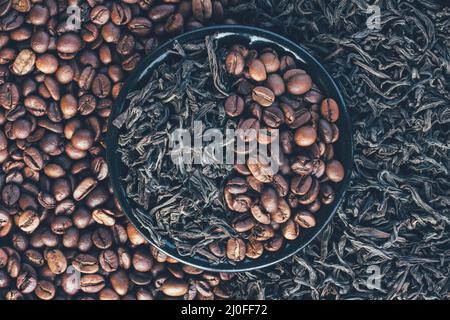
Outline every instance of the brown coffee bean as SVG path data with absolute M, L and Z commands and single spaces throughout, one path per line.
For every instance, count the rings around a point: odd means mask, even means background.
M 31 133 L 32 125 L 28 120 L 24 119 L 20 119 L 12 123 L 11 129 L 11 133 L 14 138 L 19 139 L 25 139 L 29 137 Z
M 248 188 L 247 182 L 245 179 L 238 177 L 230 179 L 226 184 L 226 187 L 225 187 L 229 193 L 234 194 L 242 194 L 247 192 Z
M 20 97 L 20 94 L 18 88 L 16 84 L 10 83 L 5 83 L 0 86 L 0 106 L 7 110 L 13 109 L 14 108 L 18 105 Z
M 255 224 L 253 219 L 248 215 L 239 215 L 234 219 L 232 223 L 232 227 L 238 232 L 240 233 L 242 232 L 246 232 L 252 229 L 254 225 Z
M 228 54 L 226 58 L 225 64 L 227 72 L 236 76 L 240 75 L 243 72 L 245 64 L 243 56 L 238 52 L 234 51 L 233 51 L 229 53 Z
M 37 57 L 35 64 L 36 64 L 36 68 L 43 73 L 48 74 L 52 74 L 56 72 L 58 68 L 58 62 L 57 58 L 53 55 L 49 53 L 46 53 L 42 55 Z
M 299 195 L 305 195 L 311 188 L 313 180 L 311 176 L 307 175 L 295 175 L 291 180 L 291 191 L 296 194 Z
M 260 181 L 264 183 L 266 183 L 271 182 L 275 173 L 270 161 L 266 158 L 265 158 L 260 155 L 256 158 L 252 157 L 248 159 L 247 165 L 249 169 L 252 173 L 255 178 Z
M 240 97 L 236 95 L 231 95 L 226 99 L 224 107 L 225 111 L 226 114 L 230 117 L 235 117 L 241 115 L 244 109 L 244 100 Z
M 36 56 L 34 52 L 28 49 L 23 49 L 25 50 L 20 51 L 16 58 L 15 59 L 12 65 L 11 71 L 15 74 L 21 76 L 25 75 L 33 71 L 36 60 Z
M 275 212 L 271 214 L 271 221 L 275 223 L 280 223 L 278 224 L 285 223 L 291 216 L 291 209 L 288 203 L 284 198 L 280 198 L 278 204 L 278 210 Z
M 289 240 L 293 240 L 297 239 L 299 235 L 299 231 L 298 224 L 296 224 L 293 220 L 289 220 L 285 223 L 284 223 L 281 230 L 282 230 L 282 234 L 285 239 Z
M 242 239 L 238 238 L 232 238 L 227 241 L 227 247 L 226 252 L 227 256 L 230 260 L 237 261 L 241 261 L 245 259 L 246 253 L 246 247 L 245 243 Z
M 254 240 L 259 241 L 265 241 L 270 239 L 274 237 L 275 233 L 274 229 L 271 226 L 267 225 L 263 225 L 262 224 L 255 226 L 252 230 L 252 236 Z
M 134 17 L 128 24 L 128 28 L 131 32 L 137 36 L 141 36 L 143 37 L 148 36 L 153 29 L 153 25 L 151 21 L 149 19 L 142 17 Z M 172 21 L 173 26 L 175 26 L 177 22 L 176 21 Z
M 160 289 L 166 295 L 172 297 L 180 297 L 186 294 L 189 286 L 188 283 L 183 280 L 177 279 L 168 279 L 166 280 L 165 280 Z
M 270 224 L 271 222 L 270 214 L 266 212 L 265 211 L 259 203 L 257 202 L 258 203 L 254 203 L 251 208 L 251 213 L 255 220 L 262 224 Z
M 35 171 L 39 171 L 43 169 L 44 167 L 44 161 L 40 151 L 37 149 L 33 147 L 29 147 L 24 150 L 23 157 L 23 159 L 26 165 L 30 168 Z
M 249 73 L 250 77 L 254 80 L 258 82 L 265 81 L 267 78 L 267 72 L 264 63 L 260 60 L 255 58 L 248 63 Z
M 316 220 L 314 216 L 309 212 L 304 210 L 301 210 L 295 215 L 294 220 L 300 227 L 305 228 L 311 228 L 315 226 L 316 224 Z
M 73 198 L 77 201 L 79 201 L 86 197 L 95 187 L 97 185 L 97 181 L 91 177 L 87 177 L 81 181 L 80 182 L 75 188 L 73 194 Z
M 40 221 L 39 216 L 35 211 L 31 210 L 26 210 L 20 214 L 18 219 L 17 222 L 17 226 L 24 232 L 29 234 L 35 231 L 36 229 L 39 225 Z
M 234 198 L 232 209 L 233 210 L 237 212 L 242 213 L 248 212 L 253 202 L 252 198 L 246 195 L 240 194 Z
M 212 1 L 210 0 L 192 0 L 192 10 L 194 17 L 198 20 L 202 22 L 204 22 L 210 19 L 211 19 L 213 12 L 213 8 Z
M 311 126 L 306 125 L 301 127 L 296 130 L 294 139 L 297 145 L 298 145 L 302 147 L 306 147 L 311 145 L 316 142 L 317 136 L 317 132 L 315 128 Z
M 312 184 L 310 190 L 304 195 L 299 197 L 298 199 L 298 203 L 302 205 L 308 205 L 314 202 L 317 198 L 319 194 L 320 189 L 320 185 L 317 179 L 315 178 L 313 178 Z
M 306 73 L 304 74 L 298 74 L 292 77 L 290 77 L 287 83 L 287 88 L 288 92 L 294 95 L 301 95 L 305 93 L 311 89 L 312 85 L 312 81 L 311 77 L 307 74 Z
M 99 268 L 99 266 L 97 260 L 94 256 L 86 254 L 78 254 L 72 261 L 72 266 L 73 266 L 75 270 L 79 271 L 80 273 L 89 274 L 93 274 L 98 272 Z
M 48 8 L 46 6 L 38 4 L 36 4 L 32 6 L 30 11 L 28 15 L 28 21 L 32 24 L 37 26 L 44 25 L 46 24 L 50 16 Z
M 238 125 L 237 130 L 238 128 L 237 134 L 238 138 L 242 141 L 247 142 L 254 141 L 257 137 L 258 133 L 260 129 L 260 124 L 258 120 L 254 118 L 247 118 L 249 119 L 241 120 L 241 121 Z M 238 152 L 243 152 L 243 150 L 238 149 Z
M 45 101 L 43 99 L 39 97 L 34 95 L 29 95 L 31 96 L 26 97 L 24 101 L 24 104 L 27 110 L 33 115 L 37 117 L 40 117 L 45 115 L 47 110 L 47 105 Z
M 278 197 L 276 192 L 273 188 L 269 187 L 266 187 L 263 191 L 261 195 L 261 199 L 260 199 L 262 207 L 269 213 L 273 213 L 277 211 L 278 209 Z
M 272 184 L 277 193 L 279 197 L 285 197 L 288 193 L 289 189 L 289 185 L 286 179 L 281 175 L 278 174 L 273 176 Z
M 92 22 L 98 25 L 103 25 L 108 22 L 110 17 L 110 13 L 109 9 L 105 6 L 102 5 L 98 5 L 93 8 L 90 13 L 90 18 Z
M 184 19 L 182 15 L 178 13 L 177 13 L 170 16 L 169 17 L 166 22 L 164 26 L 164 30 L 169 34 L 172 35 L 179 34 L 183 29 L 184 23 Z
M 275 99 L 275 96 L 273 92 L 268 88 L 260 86 L 258 86 L 253 89 L 252 94 L 252 99 L 256 102 L 262 106 L 266 107 L 270 106 L 274 103 Z
M 7 213 L 0 211 L 0 238 L 2 238 L 8 235 L 11 230 L 13 226 L 13 225 L 11 217 Z M 4 201 L 5 197 L 4 191 L 2 191 L 2 199 L 6 204 L 8 203 Z M 18 193 L 20 191 L 17 186 Z M 5 259 L 2 261 L 4 262 L 7 260 Z
M 85 275 L 80 278 L 80 290 L 86 293 L 97 293 L 101 291 L 105 286 L 105 281 L 104 277 L 98 274 L 87 274 L 89 275 Z
M 276 54 L 272 52 L 265 52 L 259 56 L 259 58 L 263 63 L 267 72 L 269 73 L 273 73 L 278 71 L 280 67 L 280 61 L 277 54 Z
M 47 251 L 46 256 L 47 263 L 50 270 L 55 274 L 60 274 L 64 273 L 67 268 L 67 262 L 66 258 L 63 253 L 59 250 L 55 249 L 52 249 Z
M 66 33 L 61 36 L 58 39 L 56 44 L 56 48 L 58 52 L 64 55 L 68 55 L 76 53 L 80 50 L 82 46 L 82 42 L 80 38 L 77 34 L 73 33 Z
M 40 280 L 37 284 L 36 288 L 34 292 L 39 299 L 44 300 L 50 300 L 54 298 L 56 293 L 56 289 L 54 285 L 54 284 L 49 281 L 45 280 Z
M 262 256 L 263 252 L 264 252 L 264 248 L 262 243 L 258 241 L 252 240 L 251 240 L 247 242 L 246 249 L 246 257 L 250 258 L 251 259 L 257 259 Z
M 267 77 L 266 86 L 270 89 L 271 89 L 275 96 L 280 96 L 284 94 L 286 89 L 285 84 L 281 76 L 275 73 L 276 74 L 271 74 Z
M 263 115 L 263 120 L 266 125 L 272 128 L 277 128 L 281 126 L 284 122 L 284 115 L 281 109 L 275 106 L 270 106 L 266 108 L 264 108 Z
M 114 213 L 111 211 L 107 209 L 97 209 L 92 212 L 92 216 L 93 220 L 99 224 L 107 226 L 112 226 L 115 224 L 115 220 Z
M 111 19 L 114 24 L 119 25 L 124 25 L 129 23 L 132 17 L 132 13 L 130 8 L 127 4 L 118 2 L 113 2 L 112 6 L 111 7 Z
M 344 176 L 344 168 L 341 163 L 337 160 L 332 160 L 326 164 L 326 174 L 329 179 L 334 182 L 337 183 L 343 180 Z
M 339 118 L 339 107 L 337 103 L 334 99 L 328 98 L 329 99 L 324 99 L 321 104 L 320 111 L 323 118 L 330 122 L 336 122 Z
M 120 270 L 115 272 L 110 276 L 111 285 L 114 290 L 118 295 L 123 296 L 127 294 L 129 289 L 129 280 L 127 275 L 124 270 Z

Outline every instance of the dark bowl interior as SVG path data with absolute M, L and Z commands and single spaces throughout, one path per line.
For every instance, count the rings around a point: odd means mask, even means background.
M 277 50 L 281 54 L 289 54 L 295 58 L 300 68 L 305 69 L 326 96 L 334 98 L 340 106 L 341 116 L 337 123 L 340 129 L 340 138 L 335 146 L 336 158 L 341 161 L 345 168 L 345 179 L 335 186 L 336 200 L 332 205 L 325 206 L 316 214 L 317 224 L 314 228 L 302 230 L 299 238 L 293 241 L 287 241 L 280 251 L 273 253 L 266 253 L 258 259 L 254 260 L 249 259 L 233 264 L 228 262 L 215 265 L 211 265 L 206 258 L 200 256 L 188 257 L 179 255 L 174 246 L 168 238 L 164 246 L 158 247 L 164 253 L 182 262 L 200 268 L 220 272 L 232 272 L 253 270 L 271 265 L 293 255 L 311 242 L 331 220 L 342 201 L 350 180 L 353 154 L 351 123 L 345 103 L 337 86 L 323 66 L 303 48 L 287 39 L 276 34 L 259 28 L 240 26 L 216 26 L 200 29 L 186 33 L 162 45 L 141 61 L 127 81 L 114 105 L 109 121 L 109 129 L 107 139 L 107 158 L 112 185 L 116 196 L 127 217 L 149 242 L 153 244 L 147 230 L 140 225 L 130 209 L 135 205 L 127 197 L 124 187 L 120 180 L 121 173 L 124 169 L 117 151 L 117 145 L 119 130 L 110 123 L 129 106 L 126 97 L 129 92 L 143 87 L 156 66 L 168 56 L 167 51 L 171 49 L 174 40 L 184 43 L 194 40 L 204 39 L 205 36 L 212 35 L 219 41 L 219 46 L 227 47 L 231 44 L 240 43 L 248 45 L 254 48 L 269 46 Z

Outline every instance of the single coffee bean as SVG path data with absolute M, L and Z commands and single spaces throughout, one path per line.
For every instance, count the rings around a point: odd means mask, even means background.
M 278 209 L 278 197 L 276 192 L 273 188 L 269 187 L 266 187 L 263 191 L 261 195 L 261 199 L 260 200 L 263 207 L 268 213 L 273 213 L 277 211 Z
M 242 213 L 248 212 L 253 202 L 252 198 L 246 195 L 240 194 L 234 198 L 234 201 L 233 206 L 231 209 L 237 212 Z
M 296 224 L 293 220 L 289 220 L 285 223 L 284 223 L 281 230 L 282 230 L 282 234 L 285 239 L 290 240 L 294 240 L 298 238 L 299 234 L 299 228 L 297 222 Z
M 329 99 L 324 99 L 321 104 L 320 111 L 323 118 L 330 122 L 336 122 L 339 118 L 339 107 L 337 103 L 334 99 L 328 98 Z
M 317 136 L 317 132 L 315 128 L 311 126 L 305 125 L 307 126 L 303 126 L 296 130 L 294 139 L 297 145 L 301 146 L 302 147 L 306 147 L 311 145 L 316 142 Z
M 77 201 L 79 201 L 86 197 L 95 187 L 97 185 L 97 181 L 91 177 L 87 177 L 81 181 L 80 182 L 75 188 L 73 194 L 73 198 Z
M 274 103 L 275 99 L 275 96 L 273 92 L 268 88 L 260 86 L 258 86 L 253 89 L 252 94 L 252 99 L 256 102 L 262 106 L 266 107 L 270 106 Z
M 245 179 L 238 177 L 237 177 L 229 180 L 226 185 L 226 189 L 232 194 L 242 194 L 247 192 L 248 188 L 247 182 Z
M 35 273 L 30 266 L 29 270 L 26 270 L 19 275 L 16 280 L 16 285 L 17 289 L 21 291 L 24 294 L 29 294 L 33 292 L 36 288 L 37 286 L 37 278 Z
M 280 198 L 278 204 L 278 209 L 275 213 L 271 213 L 271 220 L 272 222 L 281 224 L 286 222 L 291 216 L 291 209 L 288 203 L 284 198 Z
M 314 216 L 309 212 L 304 210 L 301 210 L 295 215 L 294 220 L 300 227 L 305 228 L 311 228 L 315 226 L 316 224 L 316 220 Z
M 267 72 L 264 64 L 261 60 L 257 59 L 253 59 L 248 63 L 249 73 L 250 77 L 254 80 L 258 82 L 265 81 L 267 78 Z
M 335 193 L 333 189 L 329 184 L 325 183 L 321 185 L 320 192 L 320 198 L 323 204 L 328 205 L 334 202 L 335 197 Z
M 274 229 L 270 226 L 261 224 L 256 226 L 252 229 L 252 236 L 254 240 L 259 241 L 265 241 L 270 239 L 274 237 L 275 233 Z
M 112 287 L 117 294 L 121 296 L 123 296 L 127 294 L 129 289 L 129 280 L 127 275 L 124 270 L 120 270 L 115 272 L 110 276 L 110 280 Z
M 98 25 L 103 25 L 108 22 L 110 17 L 110 13 L 109 9 L 105 6 L 102 5 L 98 5 L 93 8 L 90 13 L 90 18 L 92 22 Z
M 260 223 L 263 224 L 270 224 L 271 222 L 270 214 L 265 211 L 261 205 L 257 202 L 258 203 L 254 203 L 251 208 L 251 213 L 254 219 Z
M 288 82 L 287 83 L 287 88 L 288 92 L 294 95 L 301 95 L 305 93 L 311 89 L 312 85 L 312 81 L 311 77 L 307 74 L 306 73 L 304 74 L 299 74 L 289 78 Z
M 246 247 L 245 243 L 242 239 L 238 238 L 232 238 L 227 241 L 227 248 L 226 252 L 227 256 L 230 260 L 237 261 L 241 261 L 245 258 L 246 254 Z
M 342 181 L 344 177 L 344 168 L 341 163 L 337 160 L 332 160 L 326 164 L 326 174 L 328 178 L 332 181 L 336 183 Z
M 160 289 L 166 295 L 172 297 L 180 297 L 186 294 L 189 286 L 188 283 L 182 280 L 178 279 L 168 279 L 166 280 L 165 280 Z
M 286 89 L 285 84 L 282 78 L 279 74 L 273 73 L 275 74 L 271 74 L 267 77 L 266 86 L 270 89 L 271 89 L 275 96 L 280 96 L 284 94 Z
M 232 223 L 232 227 L 238 232 L 246 232 L 252 229 L 254 225 L 255 224 L 253 219 L 248 215 L 239 215 L 234 219 Z
M 15 59 L 12 65 L 11 71 L 15 74 L 21 76 L 25 75 L 33 71 L 35 64 L 36 60 L 36 56 L 34 52 L 28 49 L 23 49 L 25 50 L 20 51 L 16 58 Z
M 99 268 L 99 266 L 96 258 L 93 256 L 86 254 L 78 254 L 72 261 L 72 266 L 73 266 L 75 270 L 79 271 L 80 273 L 89 274 L 93 274 L 98 272 Z
M 291 183 L 290 188 L 293 193 L 299 195 L 305 195 L 311 188 L 313 181 L 312 177 L 308 175 L 296 175 L 291 179 Z
M 263 112 L 263 120 L 267 126 L 268 126 L 272 128 L 277 128 L 281 126 L 284 122 L 284 115 L 281 109 L 275 106 L 271 106 L 266 108 L 265 108 Z
M 49 269 L 55 274 L 60 274 L 64 273 L 67 268 L 67 262 L 66 258 L 62 252 L 62 251 L 55 249 L 50 249 L 46 254 L 46 258 Z
M 168 18 L 164 27 L 165 30 L 168 34 L 173 35 L 179 34 L 183 29 L 184 23 L 184 19 L 182 15 L 178 13 L 172 15 Z
M 231 51 L 233 52 L 228 53 L 227 58 L 226 56 L 225 64 L 227 72 L 236 76 L 240 75 L 243 72 L 245 64 L 244 59 L 240 53 L 235 51 Z
M 44 300 L 50 300 L 54 298 L 56 293 L 56 289 L 54 285 L 50 282 L 46 280 L 40 280 L 37 284 L 36 288 L 34 292 L 39 299 Z
M 280 67 L 280 61 L 276 53 L 270 52 L 265 52 L 259 56 L 259 58 L 263 63 L 267 72 L 269 73 L 273 73 L 278 71 Z
M 85 275 L 80 278 L 80 290 L 86 293 L 97 293 L 101 291 L 105 286 L 105 280 L 103 276 L 98 274 L 87 274 L 89 275 Z
M 102 227 L 95 230 L 92 235 L 92 241 L 95 246 L 100 249 L 107 249 L 111 247 L 113 243 L 113 239 L 110 230 Z
M 241 115 L 244 109 L 244 100 L 240 97 L 236 95 L 231 95 L 226 99 L 224 107 L 225 111 L 226 114 L 231 117 L 235 117 Z
M 237 128 L 238 130 L 237 134 L 239 139 L 241 139 L 241 141 L 248 142 L 255 140 L 257 137 L 258 133 L 260 129 L 260 124 L 258 120 L 254 118 L 249 118 L 240 122 Z M 241 151 L 243 150 L 239 150 L 237 151 Z
M 12 206 L 16 204 L 20 197 L 21 193 L 20 188 L 15 184 L 8 184 L 3 187 L 2 192 L 1 194 L 3 203 L 7 205 L 8 206 Z M 5 229 L 2 233 L 10 229 L 11 225 L 9 227 L 10 219 L 6 212 L 4 215 L 2 214 L 0 222 L 0 226 Z
M 35 211 L 31 210 L 27 210 L 23 212 L 22 212 L 19 217 L 17 221 L 17 226 L 24 232 L 29 234 L 33 232 L 38 227 L 40 222 L 40 218 L 38 214 Z
M 18 105 L 20 97 L 19 88 L 15 85 L 17 84 L 9 83 L 5 83 L 0 86 L 0 104 L 4 109 L 9 110 L 14 108 Z
M 132 12 L 130 8 L 127 4 L 118 2 L 113 2 L 113 3 L 111 7 L 111 19 L 114 24 L 119 25 L 125 25 L 129 23 L 132 17 Z
M 195 18 L 201 22 L 204 22 L 210 19 L 211 19 L 213 12 L 213 8 L 212 1 L 210 0 L 192 0 L 192 11 Z

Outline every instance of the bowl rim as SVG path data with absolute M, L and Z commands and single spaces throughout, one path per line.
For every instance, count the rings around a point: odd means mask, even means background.
M 167 41 L 158 47 L 142 59 L 126 80 L 112 108 L 108 121 L 108 130 L 106 138 L 106 158 L 109 171 L 109 179 L 115 196 L 128 220 L 149 243 L 168 256 L 180 262 L 203 270 L 215 272 L 243 272 L 256 270 L 274 265 L 296 254 L 310 244 L 323 230 L 331 221 L 340 207 L 344 199 L 350 183 L 354 157 L 353 142 L 353 131 L 351 121 L 346 104 L 341 91 L 334 80 L 321 63 L 302 46 L 272 31 L 256 27 L 241 25 L 215 25 L 189 31 Z M 172 48 L 174 41 L 182 43 L 187 40 L 199 39 L 217 33 L 230 33 L 238 35 L 243 34 L 261 37 L 289 50 L 305 60 L 307 64 L 311 64 L 319 71 L 315 72 L 321 75 L 329 85 L 328 90 L 333 91 L 341 110 L 341 115 L 346 123 L 348 133 L 347 150 L 343 150 L 349 159 L 349 163 L 345 168 L 345 179 L 339 183 L 343 193 L 336 199 L 322 225 L 317 227 L 310 238 L 302 244 L 283 254 L 287 247 L 280 249 L 279 258 L 272 255 L 266 258 L 255 259 L 243 267 L 238 262 L 234 265 L 230 264 L 225 268 L 223 264 L 215 266 L 198 260 L 194 257 L 182 256 L 177 253 L 171 253 L 155 244 L 146 234 L 139 222 L 130 211 L 124 190 L 117 187 L 115 181 L 120 184 L 118 169 L 114 160 L 118 154 L 109 146 L 116 144 L 113 133 L 120 131 L 113 126 L 112 122 L 122 111 L 123 106 L 126 102 L 126 97 L 132 88 L 140 81 L 142 76 L 148 75 L 148 68 L 153 62 L 157 63 L 159 58 Z

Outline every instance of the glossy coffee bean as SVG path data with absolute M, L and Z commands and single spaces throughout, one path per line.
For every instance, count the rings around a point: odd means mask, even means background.
M 305 125 L 296 130 L 294 139 L 297 145 L 301 146 L 302 147 L 306 147 L 311 145 L 316 142 L 317 136 L 317 131 L 314 127 L 306 125 Z
M 326 174 L 328 178 L 332 181 L 336 183 L 342 181 L 344 177 L 344 168 L 341 163 L 337 160 L 333 160 L 326 164 Z
M 231 95 L 226 99 L 224 107 L 226 114 L 230 117 L 237 117 L 237 116 L 241 115 L 244 110 L 244 100 L 240 97 L 236 95 Z
M 274 103 L 275 99 L 275 96 L 273 92 L 269 88 L 260 86 L 258 86 L 253 89 L 252 94 L 252 99 L 260 105 L 266 107 L 270 106 Z
M 237 261 L 241 261 L 245 258 L 246 254 L 246 246 L 245 242 L 241 239 L 237 238 L 232 238 L 227 241 L 227 245 L 226 252 L 227 256 L 230 260 Z
M 259 82 L 264 81 L 267 79 L 267 72 L 264 64 L 261 60 L 257 59 L 253 59 L 248 63 L 249 73 L 250 77 L 255 81 Z

